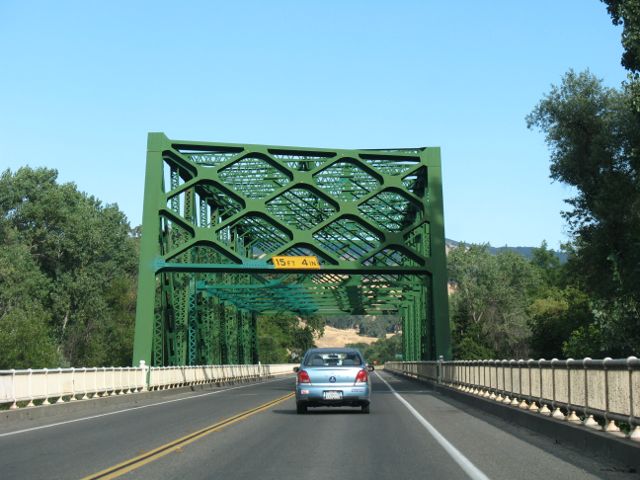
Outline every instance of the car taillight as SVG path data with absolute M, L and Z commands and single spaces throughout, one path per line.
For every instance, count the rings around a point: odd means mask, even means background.
M 298 383 L 311 383 L 310 377 L 309 376 L 307 372 L 303 370 L 299 370 L 297 375 Z
M 356 379 L 356 383 L 366 383 L 368 380 L 368 373 L 366 369 L 361 369 L 357 374 Z

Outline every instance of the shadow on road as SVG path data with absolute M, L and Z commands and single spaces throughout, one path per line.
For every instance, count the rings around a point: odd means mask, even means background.
M 360 409 L 336 408 L 329 408 L 321 409 L 309 408 L 309 409 L 305 415 L 362 415 Z M 298 415 L 295 409 L 281 409 L 277 410 L 272 410 L 272 414 L 273 413 L 284 415 Z

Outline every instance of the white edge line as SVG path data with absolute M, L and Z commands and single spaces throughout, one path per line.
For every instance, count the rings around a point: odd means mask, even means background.
M 455 447 L 434 427 L 406 400 L 399 394 L 395 390 L 378 372 L 375 372 L 377 377 L 384 382 L 384 383 L 396 397 L 424 427 L 444 449 L 452 458 L 467 474 L 472 480 L 489 480 L 489 478 L 479 469 L 463 454 Z
M 286 380 L 291 378 L 279 378 L 262 382 L 238 386 L 191 396 L 156 403 L 152 404 L 129 408 L 112 412 L 90 416 L 61 422 L 23 429 L 5 433 L 0 433 L 0 438 L 6 437 L 28 432 L 45 429 L 63 425 L 75 423 L 118 414 L 152 407 L 191 399 L 213 395 L 233 390 L 245 388 L 258 385 Z

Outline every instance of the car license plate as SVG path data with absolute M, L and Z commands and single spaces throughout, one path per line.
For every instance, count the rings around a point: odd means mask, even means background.
M 341 400 L 342 398 L 342 392 L 340 391 L 323 391 L 323 396 L 325 400 Z

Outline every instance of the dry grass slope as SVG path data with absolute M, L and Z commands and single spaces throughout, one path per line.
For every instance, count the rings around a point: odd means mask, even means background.
M 324 334 L 321 338 L 316 338 L 315 342 L 317 346 L 321 348 L 334 347 L 343 347 L 348 344 L 357 343 L 362 343 L 371 344 L 379 339 L 375 337 L 360 336 L 355 329 L 339 329 L 326 325 L 324 329 Z

